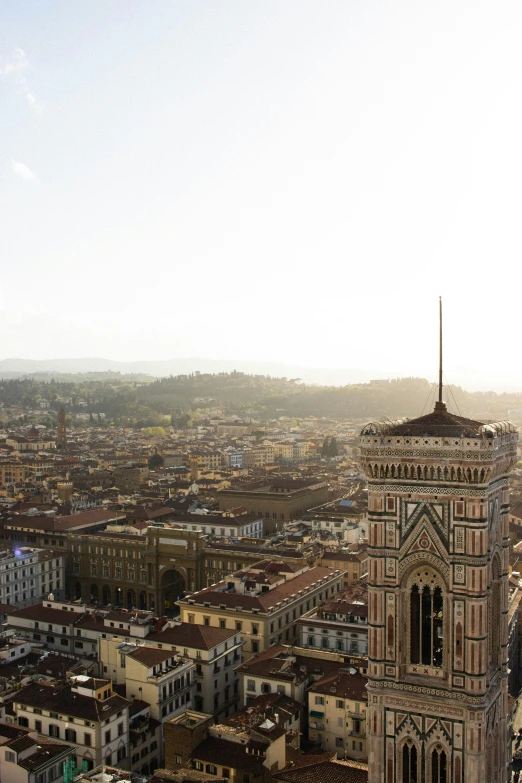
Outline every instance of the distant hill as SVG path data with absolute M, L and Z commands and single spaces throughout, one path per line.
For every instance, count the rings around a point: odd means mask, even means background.
M 364 384 L 374 379 L 395 379 L 398 373 L 382 368 L 365 369 L 349 367 L 349 356 L 345 368 L 319 368 L 301 367 L 287 363 L 238 359 L 212 359 L 197 357 L 156 360 L 122 361 L 96 357 L 39 360 L 16 358 L 0 359 L 0 378 L 40 377 L 42 381 L 54 377 L 58 380 L 58 374 L 64 375 L 94 373 L 119 373 L 123 375 L 146 375 L 156 378 L 191 374 L 197 371 L 202 373 L 241 372 L 248 374 L 301 379 L 304 383 L 328 386 L 345 386 L 351 384 Z M 522 375 L 509 368 L 495 367 L 493 372 L 482 372 L 461 368 L 452 370 L 449 381 L 464 388 L 477 391 L 522 392 Z M 412 370 L 419 372 L 412 360 Z M 435 367 L 432 380 L 436 378 Z
M 235 370 L 249 374 L 266 375 L 277 377 L 299 378 L 308 383 L 327 385 L 344 385 L 348 383 L 363 383 L 382 375 L 377 370 L 302 368 L 280 363 L 243 360 L 212 359 L 200 358 L 176 358 L 165 360 L 143 360 L 130 362 L 95 357 L 39 360 L 16 358 L 0 359 L 0 378 L 16 378 L 44 373 L 48 375 L 63 374 L 113 372 L 125 375 L 135 374 L 152 376 L 157 378 L 190 374 L 196 371 L 203 373 L 231 372 Z
M 11 405 L 32 412 L 45 400 L 50 404 L 45 410 L 56 412 L 64 399 L 67 413 L 104 413 L 108 420 L 135 427 L 162 426 L 170 422 L 176 427 L 184 426 L 191 421 L 204 421 L 213 410 L 221 410 L 226 415 L 235 414 L 264 421 L 284 416 L 292 418 L 309 417 L 361 420 L 420 416 L 432 409 L 436 394 L 436 386 L 421 378 L 406 378 L 333 386 L 309 385 L 296 378 L 249 374 L 237 371 L 212 373 L 196 372 L 154 379 L 150 376 L 98 370 L 94 372 L 56 374 L 56 378 L 39 371 L 32 377 L 5 379 L 0 384 L 0 420 L 5 423 L 13 415 Z M 508 418 L 510 410 L 516 418 L 522 410 L 522 393 L 468 392 L 457 386 L 444 388 L 444 396 L 452 412 L 480 420 Z M 20 417 L 19 408 L 14 415 Z

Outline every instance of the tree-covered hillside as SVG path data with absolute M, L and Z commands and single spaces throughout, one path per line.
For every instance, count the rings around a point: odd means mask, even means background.
M 35 410 L 48 401 L 50 418 L 63 403 L 68 413 L 105 413 L 108 421 L 138 427 L 154 426 L 171 422 L 176 426 L 182 426 L 194 418 L 202 420 L 216 411 L 264 420 L 284 415 L 294 417 L 314 416 L 341 419 L 360 419 L 410 417 L 420 416 L 432 409 L 436 388 L 425 379 L 408 378 L 339 387 L 312 386 L 301 383 L 299 379 L 276 378 L 233 372 L 213 374 L 193 374 L 148 381 L 125 376 L 106 379 L 93 379 L 79 376 L 76 381 L 50 382 L 34 379 L 3 380 L 0 384 L 0 418 L 5 425 L 14 409 Z M 510 410 L 522 409 L 522 394 L 470 393 L 456 387 L 449 387 L 444 394 L 450 410 L 472 418 L 506 418 Z

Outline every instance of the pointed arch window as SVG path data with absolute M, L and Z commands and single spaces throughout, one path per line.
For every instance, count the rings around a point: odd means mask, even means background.
M 446 754 L 442 746 L 438 745 L 433 750 L 431 754 L 431 783 L 447 783 L 447 759 Z
M 403 755 L 402 762 L 402 783 L 418 783 L 417 768 L 418 770 L 417 755 L 417 748 L 410 740 L 404 744 L 402 754 Z
M 430 666 L 440 668 L 443 664 L 443 629 L 444 601 L 443 592 L 436 574 L 432 573 L 431 570 L 421 570 L 414 575 L 409 593 L 410 637 L 410 663 Z

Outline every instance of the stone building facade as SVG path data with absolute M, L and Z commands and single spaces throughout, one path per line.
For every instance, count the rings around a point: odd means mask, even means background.
M 284 528 L 284 523 L 298 518 L 311 508 L 326 502 L 328 498 L 328 483 L 323 481 L 294 480 L 288 479 L 273 479 L 270 484 L 244 489 L 224 489 L 218 492 L 219 510 L 225 510 L 241 506 L 250 512 L 265 518 L 264 534 L 272 534 Z
M 361 462 L 369 482 L 369 610 L 368 725 L 369 783 L 422 780 L 428 783 L 461 783 L 465 780 L 483 783 L 504 783 L 509 779 L 508 728 L 508 527 L 509 505 L 508 475 L 516 459 L 518 434 L 510 423 L 485 424 L 449 414 L 443 402 L 437 402 L 433 413 L 411 421 L 374 423 L 366 426 L 360 436 Z

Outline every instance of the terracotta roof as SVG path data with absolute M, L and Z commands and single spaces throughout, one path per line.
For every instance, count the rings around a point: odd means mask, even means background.
M 273 773 L 278 780 L 287 781 L 287 783 L 367 783 L 368 779 L 368 765 L 360 762 L 350 761 L 325 761 L 316 764 L 312 764 L 308 766 L 299 766 L 295 769 L 285 769 L 280 772 Z
M 289 580 L 267 592 L 253 596 L 240 594 L 233 592 L 222 592 L 216 588 L 222 585 L 226 585 L 225 581 L 220 582 L 217 586 L 206 588 L 187 598 L 195 598 L 198 604 L 207 601 L 212 605 L 218 607 L 222 604 L 233 609 L 238 606 L 248 610 L 257 608 L 264 612 L 275 606 L 276 604 L 310 586 L 313 582 L 317 582 L 324 577 L 332 577 L 336 574 L 332 569 L 316 566 Z M 187 599 L 183 599 L 182 604 L 186 607 L 191 605 L 187 603 Z M 307 596 L 304 595 L 300 597 L 306 600 Z
M 294 655 L 289 648 L 282 645 L 273 645 L 263 652 L 238 666 L 237 671 L 246 673 L 253 676 L 263 676 L 271 679 L 282 680 L 299 683 L 307 681 L 313 677 L 338 674 L 340 668 L 346 665 L 340 662 L 318 657 Z
M 148 667 L 152 667 L 162 663 L 175 655 L 174 651 L 170 650 L 165 650 L 152 647 L 141 646 L 134 651 L 128 654 L 128 657 L 131 658 Z
M 367 692 L 366 687 L 368 678 L 358 673 L 350 674 L 343 671 L 333 675 L 326 676 L 317 681 L 310 686 L 309 692 L 314 693 L 320 693 L 354 700 L 367 702 Z
M 21 618 L 48 623 L 66 626 L 72 623 L 81 616 L 79 613 L 71 611 L 65 611 L 61 609 L 49 608 L 40 603 L 20 609 L 15 610 L 10 612 L 8 616 L 8 621 L 13 617 Z
M 7 746 L 17 753 L 19 753 L 29 748 L 37 745 L 37 741 L 33 738 L 27 735 L 14 738 L 8 741 Z
M 106 719 L 116 712 L 127 708 L 130 702 L 119 695 L 114 695 L 103 701 L 76 692 L 69 686 L 62 682 L 47 683 L 41 682 L 37 684 L 33 682 L 14 694 L 10 701 L 54 711 L 63 714 L 95 722 L 99 722 Z
M 201 649 L 207 650 L 233 637 L 237 632 L 227 629 L 223 629 L 209 626 L 187 623 L 186 622 L 174 627 L 166 627 L 160 632 L 147 635 L 147 639 L 156 642 L 166 642 L 181 647 Z
M 34 753 L 22 759 L 18 759 L 18 766 L 30 771 L 37 770 L 39 767 L 48 765 L 50 760 L 56 757 L 59 757 L 66 753 L 73 755 L 75 749 L 70 745 L 51 742 L 39 736 L 37 749 Z

